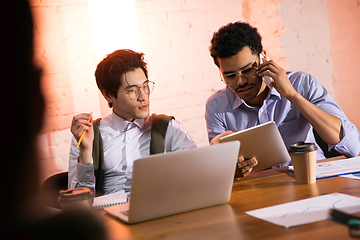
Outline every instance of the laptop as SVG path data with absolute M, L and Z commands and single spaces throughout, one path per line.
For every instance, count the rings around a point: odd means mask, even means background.
M 220 144 L 221 143 L 237 140 L 241 142 L 241 148 L 238 154 L 246 159 L 255 157 L 258 161 L 258 165 L 253 168 L 252 172 L 258 171 L 287 162 L 291 160 L 290 156 L 284 142 L 276 125 L 274 121 L 269 121 L 269 122 L 262 124 L 243 130 L 234 133 L 223 137 L 219 139 Z
M 134 161 L 131 188 L 131 195 L 128 203 L 108 207 L 104 209 L 108 214 L 125 223 L 132 224 L 185 212 L 227 203 L 230 199 L 240 144 L 239 140 L 231 142 L 174 152 L 153 155 L 139 159 Z

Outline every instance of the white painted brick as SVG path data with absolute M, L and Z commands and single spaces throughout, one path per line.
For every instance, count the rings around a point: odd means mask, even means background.
M 140 14 L 137 14 L 138 18 L 138 22 L 139 22 L 144 26 L 151 26 L 155 25 L 152 23 L 160 24 L 158 25 L 167 24 L 168 22 L 168 11 L 155 11 L 157 12 L 149 11 L 144 11 L 138 8 L 137 11 Z
M 243 1 L 233 0 L 221 1 L 193 0 L 136 0 L 141 46 L 149 63 L 150 79 L 156 82 L 155 89 L 151 96 L 151 111 L 173 115 L 189 133 L 198 146 L 204 146 L 208 144 L 204 115 L 206 99 L 213 93 L 224 86 L 219 77 L 219 72 L 212 59 L 208 50 L 213 32 L 229 22 L 243 20 Z M 100 105 L 106 105 L 96 86 L 94 73 L 97 62 L 92 45 L 87 0 L 31 0 L 31 5 L 36 12 L 40 14 L 35 20 L 37 44 L 35 50 L 35 58 L 37 62 L 44 65 L 44 80 L 42 87 L 47 98 L 47 107 L 45 123 L 40 140 L 44 176 L 67 170 L 69 148 L 71 137 L 69 129 L 73 115 L 77 113 L 94 111 L 94 118 L 100 117 L 102 112 L 111 113 L 109 108 L 100 109 Z M 260 30 L 265 40 L 264 46 L 271 48 L 268 54 L 275 57 L 281 65 L 287 67 L 287 59 L 293 57 L 293 64 L 297 61 L 295 57 L 302 53 L 304 58 L 310 57 L 304 52 L 295 51 L 292 47 L 304 43 L 309 44 L 309 51 L 319 53 L 314 61 L 324 61 L 320 65 L 323 70 L 328 67 L 327 56 L 321 53 L 327 50 L 320 42 L 310 45 L 312 39 L 303 37 L 297 28 L 285 29 L 284 45 L 277 44 L 281 33 L 281 25 L 275 25 L 282 20 L 277 14 L 260 16 L 265 4 L 274 5 L 274 11 L 283 16 L 290 14 L 299 15 L 298 11 L 284 12 L 281 6 L 269 1 L 256 1 L 256 9 L 252 8 L 253 15 L 259 17 L 253 20 L 261 24 Z M 312 21 L 323 21 L 320 15 L 315 17 L 309 16 L 308 24 Z M 307 13 L 313 13 L 312 7 L 302 9 Z M 314 63 L 307 60 L 303 66 L 308 67 Z M 288 9 L 295 6 L 287 5 Z M 282 57 L 287 54 L 287 58 Z
M 146 49 L 147 48 L 161 49 L 165 48 L 170 47 L 172 46 L 171 41 L 169 38 L 160 37 L 158 36 L 157 36 L 149 38 L 141 39 L 141 44 L 142 48 Z
M 147 0 L 141 1 L 137 0 L 136 3 L 137 7 L 142 7 L 142 9 L 148 11 L 152 11 L 157 10 L 155 11 L 168 10 L 177 9 L 178 5 L 178 1 L 176 0 L 168 0 L 164 1 L 160 0 Z
M 203 19 L 207 17 L 207 12 L 206 10 L 198 9 L 187 9 L 185 10 L 181 10 L 169 11 L 168 15 L 169 21 L 169 23 L 174 23 L 189 22 L 193 22 L 195 23 L 204 21 L 201 19 Z

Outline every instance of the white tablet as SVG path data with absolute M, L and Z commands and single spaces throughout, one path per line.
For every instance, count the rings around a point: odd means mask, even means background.
M 234 133 L 220 138 L 220 143 L 232 141 L 237 140 L 241 142 L 241 146 L 238 154 L 246 159 L 253 158 L 256 158 L 259 164 L 253 168 L 252 172 L 259 171 L 280 164 L 290 161 L 290 156 L 276 125 L 274 121 L 271 121 L 266 123 L 262 124 L 243 130 Z

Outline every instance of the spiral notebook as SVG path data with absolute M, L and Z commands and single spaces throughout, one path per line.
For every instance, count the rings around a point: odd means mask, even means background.
M 122 204 L 127 202 L 127 194 L 124 192 L 126 191 L 121 191 L 113 193 L 105 195 L 104 195 L 97 197 L 94 198 L 93 207 L 95 209 L 103 209 L 103 208 L 112 206 Z

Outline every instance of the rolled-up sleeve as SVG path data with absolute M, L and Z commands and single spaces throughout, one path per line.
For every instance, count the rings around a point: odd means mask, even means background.
M 302 87 L 308 94 L 307 99 L 320 108 L 326 112 L 332 115 L 337 117 L 341 120 L 343 132 L 342 138 L 337 144 L 333 145 L 328 144 L 328 150 L 334 149 L 339 153 L 348 157 L 354 157 L 359 155 L 360 149 L 360 135 L 358 130 L 354 124 L 350 122 L 343 111 L 340 107 L 331 96 L 326 89 L 322 86 L 320 82 L 316 81 L 311 75 L 307 74 L 305 78 L 306 80 L 306 84 L 302 83 Z
M 360 135 L 357 128 L 350 121 L 346 119 L 341 119 L 342 126 L 343 132 L 343 137 L 337 144 L 333 145 L 329 145 L 329 150 L 334 149 L 341 154 L 345 155 L 347 157 L 354 157 L 359 155 L 360 149 Z
M 92 163 L 88 165 L 79 163 L 78 161 L 79 151 L 76 147 L 77 143 L 75 138 L 73 137 L 70 149 L 69 161 L 68 180 L 68 188 L 86 187 L 95 192 L 95 177 L 94 172 L 93 163 Z

